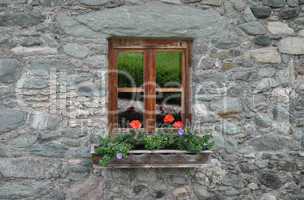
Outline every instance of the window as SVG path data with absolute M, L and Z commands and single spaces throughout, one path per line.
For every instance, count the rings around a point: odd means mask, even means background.
M 174 116 L 175 121 L 182 121 L 184 125 L 189 123 L 191 119 L 190 108 L 190 87 L 189 83 L 190 77 L 191 40 L 187 39 L 180 40 L 164 39 L 141 39 L 119 38 L 111 38 L 109 41 L 109 53 L 108 102 L 108 119 L 110 132 L 117 130 L 128 130 L 131 121 L 135 120 L 139 120 L 146 132 L 154 132 L 156 128 L 167 128 L 169 124 L 164 124 L 164 116 L 170 114 Z

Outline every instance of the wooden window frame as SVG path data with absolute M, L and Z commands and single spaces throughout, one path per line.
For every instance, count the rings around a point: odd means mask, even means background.
M 124 38 L 109 38 L 108 41 L 108 113 L 108 126 L 110 134 L 118 132 L 123 132 L 122 129 L 117 127 L 118 123 L 117 108 L 118 110 L 118 92 L 144 92 L 144 103 L 145 111 L 144 113 L 145 131 L 149 133 L 155 132 L 156 126 L 155 127 L 156 119 L 155 115 L 156 99 L 156 92 L 181 92 L 182 110 L 182 120 L 187 126 L 191 121 L 191 89 L 190 85 L 191 75 L 191 61 L 192 39 L 168 39 Z M 144 88 L 118 88 L 118 81 L 117 66 L 118 54 L 123 51 L 140 52 L 144 52 L 144 82 L 151 81 L 156 83 L 156 58 L 155 56 L 157 51 L 182 52 L 182 68 L 181 73 L 182 75 L 181 88 L 157 88 L 153 85 L 144 84 Z

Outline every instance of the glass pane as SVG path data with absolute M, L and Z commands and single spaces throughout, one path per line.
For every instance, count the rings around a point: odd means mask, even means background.
M 117 67 L 119 71 L 118 74 L 118 87 L 138 87 L 142 86 L 143 82 L 144 68 L 144 54 L 140 52 L 141 53 L 135 52 L 120 52 L 118 58 L 118 67 Z
M 130 124 L 133 120 L 138 120 L 140 123 L 142 128 L 143 126 L 143 120 L 144 102 L 144 98 L 143 93 L 134 93 L 126 92 L 128 93 L 122 92 L 124 93 L 120 92 L 119 94 L 118 92 L 118 127 L 121 128 L 132 128 Z M 134 129 L 139 124 L 137 123 L 135 123 Z
M 157 74 L 157 86 L 160 87 L 180 87 L 181 83 L 181 71 L 182 53 L 180 52 L 157 52 L 156 58 Z
M 181 93 L 178 92 L 174 93 L 164 93 L 158 92 L 157 95 L 156 115 L 156 121 L 157 127 L 168 127 L 173 126 L 174 122 L 181 121 L 181 110 L 182 112 L 181 103 Z M 174 118 L 170 117 L 166 119 L 166 115 L 172 115 L 173 117 Z

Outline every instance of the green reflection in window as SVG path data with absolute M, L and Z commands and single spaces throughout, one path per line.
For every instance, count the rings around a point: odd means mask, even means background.
M 180 87 L 181 81 L 181 65 L 182 53 L 178 52 L 158 52 L 156 58 L 157 72 L 157 85 L 160 87 Z
M 127 52 L 123 52 L 119 54 L 118 59 L 118 68 L 119 72 L 118 77 L 118 87 L 138 87 L 142 86 L 143 82 L 144 68 L 144 58 L 143 53 Z

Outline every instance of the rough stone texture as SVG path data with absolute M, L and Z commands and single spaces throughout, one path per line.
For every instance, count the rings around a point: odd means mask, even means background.
M 18 64 L 17 60 L 13 59 L 0 59 L 0 82 L 6 83 L 10 83 L 15 81 L 17 77 L 17 72 Z
M 286 1 L 284 0 L 263 0 L 263 4 L 269 6 L 273 8 L 280 8 L 285 6 L 286 5 Z
M 304 38 L 296 37 L 287 37 L 289 38 L 285 38 L 280 41 L 279 46 L 280 51 L 283 53 L 298 55 L 303 55 L 304 53 Z
M 279 53 L 277 49 L 278 48 L 269 47 L 267 48 L 262 48 L 250 51 L 251 56 L 259 63 L 281 63 L 281 58 Z
M 272 11 L 270 7 L 264 6 L 261 6 L 257 7 L 251 7 L 251 9 L 255 17 L 260 18 L 266 18 L 270 16 Z
M 13 130 L 21 126 L 25 123 L 26 117 L 26 113 L 21 111 L 14 110 L 8 109 L 1 109 L 0 118 L 0 133 L 8 131 Z
M 265 35 L 258 35 L 260 36 L 256 36 L 254 40 L 255 44 L 261 46 L 269 46 L 272 42 L 271 38 L 269 36 Z
M 75 0 L 71 1 L 49 0 L 0 0 L 0 200 L 153 200 L 157 199 L 164 200 L 182 199 L 197 200 L 302 200 L 304 195 L 303 173 L 304 143 L 304 32 L 304 0 L 154 0 Z M 192 170 L 176 169 L 157 169 L 105 170 L 93 169 L 90 159 L 89 146 L 107 133 L 107 56 L 108 44 L 106 38 L 111 36 L 176 37 L 193 37 L 192 66 L 192 105 L 193 127 L 214 134 L 216 147 L 208 164 L 201 169 Z
M 298 16 L 300 12 L 298 8 L 285 8 L 281 9 L 280 13 L 280 17 L 283 19 L 289 19 L 294 18 Z
M 48 55 L 55 54 L 57 53 L 57 49 L 48 47 L 25 47 L 19 46 L 21 47 L 16 47 L 10 50 L 14 53 L 14 54 L 19 55 L 27 56 L 40 54 L 41 55 Z
M 76 44 L 67 44 L 63 46 L 63 49 L 66 54 L 71 56 L 74 57 L 78 58 L 82 58 L 86 57 L 89 53 L 89 49 L 83 46 Z
M 262 35 L 266 33 L 266 29 L 265 28 L 261 23 L 257 22 L 250 22 L 240 25 L 240 28 L 246 32 L 247 34 L 252 35 Z
M 294 34 L 294 30 L 287 25 L 287 24 L 280 22 L 268 22 L 267 27 L 270 33 L 275 34 L 288 34 L 286 35 Z
M 134 36 L 150 37 L 152 35 L 160 37 L 165 37 L 173 34 L 177 36 L 191 37 L 196 36 L 209 37 L 218 35 L 220 31 L 227 27 L 226 20 L 213 10 L 200 10 L 185 6 L 169 5 L 159 5 L 159 3 L 153 2 L 148 6 L 131 6 L 120 7 L 114 10 L 108 10 L 95 12 L 84 15 L 80 15 L 77 19 L 81 23 L 85 24 L 93 30 L 109 35 Z M 151 15 L 155 17 L 152 20 Z M 187 16 L 183 14 L 187 12 Z

